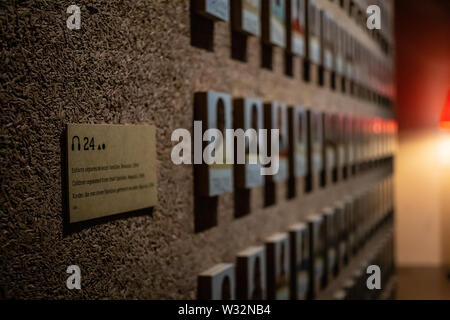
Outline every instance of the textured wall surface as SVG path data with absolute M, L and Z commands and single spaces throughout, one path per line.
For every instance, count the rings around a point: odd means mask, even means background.
M 385 115 L 377 107 L 302 81 L 298 71 L 293 79 L 282 74 L 283 56 L 281 50 L 275 51 L 274 71 L 260 69 L 260 44 L 256 38 L 249 41 L 249 63 L 243 63 L 230 59 L 229 24 L 217 22 L 215 30 L 215 51 L 210 52 L 190 46 L 189 2 L 180 0 L 76 1 L 82 12 L 82 30 L 72 32 L 66 28 L 66 9 L 72 2 L 61 1 L 2 1 L 0 5 L 1 50 L 0 175 L 0 298 L 154 298 L 196 298 L 196 274 L 219 262 L 234 261 L 234 256 L 238 251 L 259 243 L 272 233 L 285 230 L 290 224 L 376 179 L 384 174 L 381 169 L 352 180 L 306 196 L 302 195 L 291 201 L 280 199 L 275 206 L 263 210 L 256 205 L 251 215 L 238 220 L 233 218 L 233 194 L 219 197 L 219 226 L 199 234 L 194 234 L 192 166 L 174 166 L 170 160 L 172 144 L 169 137 L 175 128 L 191 128 L 193 116 L 193 94 L 197 91 L 211 89 L 230 93 L 234 96 L 259 96 L 266 100 L 275 99 L 290 103 L 302 103 L 313 108 L 369 115 Z M 152 213 L 108 219 L 68 233 L 64 224 L 62 174 L 63 150 L 60 143 L 66 123 L 154 124 L 157 128 L 158 186 L 158 205 Z M 79 264 L 82 274 L 82 290 L 68 291 L 65 286 L 67 265 Z M 336 7 L 332 6 L 335 14 L 355 35 L 370 46 L 374 46 L 357 26 Z M 253 201 L 261 200 L 262 190 L 253 190 Z M 320 1 L 326 6 L 331 6 L 330 1 Z

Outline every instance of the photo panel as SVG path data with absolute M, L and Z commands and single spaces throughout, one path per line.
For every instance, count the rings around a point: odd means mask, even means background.
M 332 15 L 329 11 L 321 10 L 322 26 L 322 43 L 321 47 L 322 51 L 322 59 L 324 67 L 329 71 L 335 71 L 335 44 L 336 30 Z
M 334 26 L 336 29 L 335 41 L 336 55 L 336 66 L 335 70 L 339 76 L 344 77 L 345 75 L 345 64 L 346 58 L 345 60 L 346 55 L 345 50 L 345 40 L 346 42 L 345 35 L 345 31 L 340 25 L 335 22 Z
M 223 263 L 215 266 L 202 273 L 198 277 L 198 300 L 235 300 L 235 268 L 233 264 L 227 264 Z
M 311 62 L 317 65 L 322 65 L 321 54 L 321 25 L 320 10 L 317 6 L 316 0 L 309 0 L 308 3 L 308 45 L 309 49 L 308 53 L 308 57 Z
M 325 272 L 325 249 L 326 235 L 325 224 L 322 215 L 310 215 L 307 219 L 310 243 L 309 242 L 310 252 L 309 250 L 310 256 L 309 281 L 308 299 L 315 299 L 322 289 L 322 283 Z
M 333 124 L 333 119 L 334 115 L 330 113 L 323 113 L 323 131 L 325 148 L 326 170 L 331 173 L 337 168 L 336 139 L 336 133 L 334 130 L 335 128 Z
M 346 54 L 345 63 L 346 69 L 345 75 L 348 80 L 352 81 L 354 78 L 354 45 L 355 41 L 353 37 L 347 32 L 345 32 L 345 40 Z
M 355 153 L 353 141 L 353 116 L 345 115 L 343 122 L 343 134 L 344 156 L 345 161 L 344 172 L 344 176 L 349 177 L 351 174 L 351 169 L 354 163 L 355 159 Z
M 296 105 L 289 108 L 288 112 L 289 114 L 289 128 L 290 132 L 289 137 L 290 144 L 289 153 L 289 170 L 290 176 L 298 178 L 306 176 L 308 170 L 307 165 L 307 119 L 306 108 Z
M 324 163 L 323 158 L 323 133 L 322 126 L 323 128 L 322 117 L 322 113 L 308 110 L 307 114 L 308 122 L 308 127 L 309 131 L 308 135 L 310 140 L 309 155 L 311 165 L 311 169 L 312 173 L 320 173 L 323 168 Z
M 336 214 L 336 207 L 328 207 L 323 210 L 323 215 L 326 232 L 326 253 L 325 257 L 326 261 L 325 263 L 327 270 L 322 283 L 325 287 L 331 280 L 334 276 L 338 261 L 337 243 Z
M 348 265 L 351 255 L 351 249 L 352 245 L 351 236 L 351 215 L 353 200 L 352 202 L 352 197 L 349 196 L 344 198 L 343 205 L 343 211 L 341 221 L 341 232 L 342 236 L 340 238 L 340 250 L 342 259 L 341 260 L 343 265 Z
M 336 152 L 337 160 L 337 166 L 338 168 L 342 168 L 346 166 L 346 153 L 344 141 L 344 118 L 342 114 L 334 114 L 332 117 L 332 121 L 333 131 L 335 135 Z
M 286 46 L 286 38 L 285 21 L 286 17 L 285 14 L 286 8 L 285 10 L 286 0 L 267 0 L 262 2 L 262 6 L 263 14 L 262 12 L 263 22 L 262 20 L 263 25 L 262 34 L 263 40 L 266 44 L 283 48 L 287 47 Z
M 306 43 L 305 45 L 306 37 L 306 0 L 290 0 L 290 6 L 286 5 L 286 15 L 287 19 L 290 19 L 289 29 L 287 29 L 287 49 L 291 54 L 296 55 L 302 57 L 306 57 Z
M 241 32 L 247 35 L 259 37 L 261 34 L 261 20 L 262 0 L 231 0 L 232 9 L 232 21 L 234 30 Z
M 267 258 L 267 280 L 268 300 L 289 300 L 290 296 L 289 275 L 290 277 L 289 262 L 289 239 L 287 233 L 279 233 L 270 237 L 265 240 Z
M 264 185 L 264 177 L 261 173 L 261 164 L 259 158 L 259 153 L 262 149 L 263 146 L 259 144 L 258 134 L 260 130 L 264 128 L 263 115 L 263 106 L 262 101 L 258 98 L 243 98 L 234 100 L 234 123 L 235 129 L 242 129 L 245 131 L 251 129 L 255 130 L 256 135 L 249 135 L 245 140 L 245 164 L 235 164 L 235 175 L 236 187 L 241 188 L 248 189 Z
M 290 265 L 291 275 L 291 299 L 300 300 L 306 300 L 307 298 L 309 283 L 309 241 L 308 226 L 303 223 L 299 223 L 289 228 L 290 248 L 291 253 L 290 256 L 291 267 Z
M 270 129 L 279 129 L 279 169 L 278 173 L 272 176 L 267 176 L 270 181 L 277 182 L 283 182 L 287 181 L 289 174 L 288 162 L 289 156 L 289 143 L 288 120 L 288 111 L 286 106 L 284 103 L 273 101 L 275 102 L 266 103 L 264 106 L 265 111 L 264 114 L 266 126 L 268 130 L 269 140 L 270 141 L 268 154 L 270 154 L 271 139 L 270 136 Z
M 266 274 L 266 254 L 264 245 L 257 247 L 251 247 L 237 254 L 236 276 L 237 282 L 237 300 L 263 300 L 267 297 Z
M 194 9 L 196 13 L 213 20 L 226 21 L 230 21 L 230 0 L 193 0 Z
M 210 137 L 210 142 L 204 143 L 204 147 L 211 146 L 216 146 L 209 154 L 213 157 L 213 164 L 203 164 L 198 166 L 198 174 L 200 186 L 198 188 L 201 196 L 213 197 L 233 191 L 233 164 L 226 164 L 226 157 L 225 140 L 226 134 L 225 129 L 232 129 L 232 108 L 231 97 L 229 94 L 211 91 L 196 94 L 195 105 L 196 118 L 202 122 L 203 135 L 207 129 L 218 129 L 222 135 L 222 142 L 215 141 L 214 137 Z

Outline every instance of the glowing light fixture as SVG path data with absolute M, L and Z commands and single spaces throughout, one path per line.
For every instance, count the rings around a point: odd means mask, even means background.
M 450 91 L 449 89 L 447 96 L 441 116 L 440 122 L 440 126 L 441 128 L 446 130 L 450 130 Z

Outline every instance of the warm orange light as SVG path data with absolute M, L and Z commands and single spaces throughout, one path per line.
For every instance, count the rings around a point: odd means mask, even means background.
M 381 132 L 382 130 L 382 120 L 378 118 L 376 118 L 373 122 L 373 130 L 371 130 L 377 134 Z
M 449 89 L 447 96 L 446 101 L 443 108 L 440 121 L 440 126 L 441 128 L 446 130 L 450 130 L 450 91 Z

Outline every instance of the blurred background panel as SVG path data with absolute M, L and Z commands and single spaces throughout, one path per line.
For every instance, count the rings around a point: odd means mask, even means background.
M 396 186 L 397 208 L 396 234 L 397 238 L 397 263 L 399 267 L 399 298 L 450 298 L 449 283 L 446 279 L 446 274 L 450 268 L 450 188 L 450 132 L 439 129 L 440 115 L 450 88 L 450 2 L 446 0 L 396 0 L 396 11 L 397 116 L 399 124 L 399 148 L 396 163 Z

